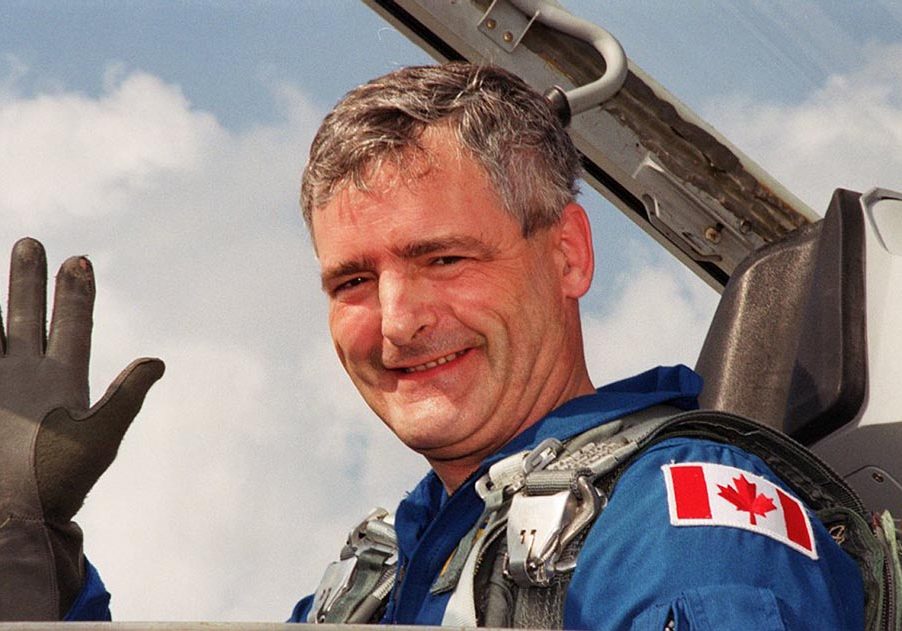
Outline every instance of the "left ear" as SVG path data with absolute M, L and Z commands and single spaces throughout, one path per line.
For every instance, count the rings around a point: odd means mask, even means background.
M 583 207 L 572 201 L 563 208 L 561 221 L 558 227 L 558 238 L 557 246 L 562 266 L 560 270 L 562 287 L 565 296 L 574 299 L 582 297 L 588 290 L 591 285 L 595 265 L 591 229 L 587 215 Z

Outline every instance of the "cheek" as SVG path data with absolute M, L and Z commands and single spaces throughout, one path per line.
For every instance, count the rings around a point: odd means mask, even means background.
M 500 358 L 499 351 L 509 355 L 503 360 L 510 363 L 533 362 L 539 348 L 550 338 L 554 337 L 555 324 L 561 319 L 561 294 L 555 277 L 549 273 L 547 266 L 536 265 L 517 269 L 509 274 L 470 279 L 471 282 L 460 284 L 450 299 L 455 306 L 455 315 L 464 325 L 482 334 L 487 338 L 493 356 Z
M 378 311 L 373 309 L 356 305 L 335 305 L 330 308 L 329 321 L 329 327 L 333 341 L 342 363 L 347 366 L 348 362 L 353 362 L 369 356 L 374 352 L 372 348 L 381 346 L 381 324 Z
M 449 304 L 461 305 L 461 310 L 465 311 L 470 308 L 476 311 L 491 310 L 505 311 L 513 307 L 520 301 L 524 287 L 514 270 L 503 270 L 498 266 L 488 271 L 482 270 L 475 270 L 461 277 L 444 293 Z
M 514 334 L 515 330 L 528 326 L 528 322 L 535 318 L 542 318 L 548 303 L 543 288 L 539 288 L 532 277 L 527 283 L 516 277 L 494 278 L 485 281 L 475 281 L 467 286 L 460 288 L 456 295 L 456 311 L 462 321 L 483 328 L 488 327 L 487 334 L 493 329 L 497 336 L 503 330 L 506 337 Z M 542 300 L 536 300 L 541 294 Z

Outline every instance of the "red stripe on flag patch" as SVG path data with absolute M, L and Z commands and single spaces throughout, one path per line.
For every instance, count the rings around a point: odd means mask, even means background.
M 781 490 L 777 488 L 777 493 L 784 516 L 788 538 L 802 547 L 809 550 L 812 549 L 811 535 L 807 519 L 799 502 L 785 493 Z
M 703 519 L 711 517 L 711 511 L 704 474 L 702 467 L 689 465 L 671 468 L 672 484 L 677 517 L 681 519 Z
M 746 530 L 763 535 L 788 546 L 814 560 L 818 558 L 810 519 L 804 505 L 796 498 L 765 478 L 735 467 L 714 463 L 692 462 L 664 465 L 662 469 L 666 488 L 670 523 L 674 526 L 723 526 Z

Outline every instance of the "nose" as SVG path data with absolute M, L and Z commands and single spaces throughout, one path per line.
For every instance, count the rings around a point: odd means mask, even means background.
M 408 277 L 401 273 L 384 272 L 379 279 L 379 296 L 381 311 L 381 328 L 383 337 L 396 346 L 404 346 L 412 342 L 417 335 L 435 323 L 435 310 L 428 289 L 423 282 Z

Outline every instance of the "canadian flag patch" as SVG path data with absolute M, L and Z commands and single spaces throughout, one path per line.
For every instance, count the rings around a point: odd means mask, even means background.
M 680 463 L 663 466 L 671 524 L 675 526 L 717 525 L 740 528 L 759 533 L 781 542 L 813 559 L 818 559 L 813 532 L 807 512 L 800 501 L 766 479 L 738 468 L 712 463 Z

